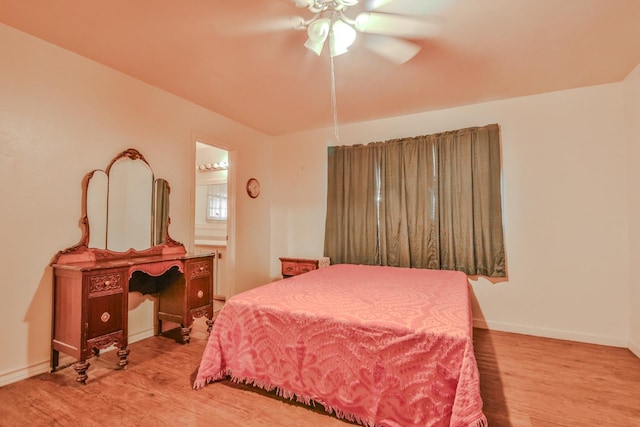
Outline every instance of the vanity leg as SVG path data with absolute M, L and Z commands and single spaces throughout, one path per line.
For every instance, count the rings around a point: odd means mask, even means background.
M 184 344 L 188 344 L 190 341 L 190 337 L 191 327 L 189 326 L 182 326 L 181 330 L 182 334 L 183 342 Z
M 55 372 L 56 369 L 59 363 L 59 352 L 56 350 L 52 349 L 51 355 L 50 368 L 50 372 Z
M 213 323 L 214 325 L 214 320 L 212 319 L 207 318 L 206 321 L 208 327 L 207 328 L 207 332 L 210 333 L 212 329 Z
M 74 369 L 77 373 L 76 381 L 85 384 L 88 377 L 86 373 L 90 365 L 90 363 L 85 360 L 81 360 L 74 365 Z
M 160 295 L 161 294 L 157 293 L 155 294 L 156 298 L 154 298 L 154 336 L 158 336 L 161 335 L 162 331 L 162 321 L 159 316 L 159 303 Z
M 118 363 L 118 365 L 122 368 L 124 368 L 128 363 L 128 362 L 127 358 L 130 352 L 130 350 L 125 347 L 123 347 L 119 350 L 118 350 L 117 354 L 120 359 Z

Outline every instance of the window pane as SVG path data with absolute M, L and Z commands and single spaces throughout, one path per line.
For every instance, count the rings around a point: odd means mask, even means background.
M 227 220 L 227 183 L 222 183 L 220 184 L 212 184 L 208 186 L 207 199 L 207 205 L 206 220 Z

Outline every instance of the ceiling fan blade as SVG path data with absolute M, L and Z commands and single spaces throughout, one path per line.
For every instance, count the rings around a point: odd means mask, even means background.
M 382 57 L 396 64 L 403 64 L 411 59 L 421 50 L 421 46 L 415 43 L 405 40 L 391 37 L 376 35 L 368 35 L 364 41 L 365 46 L 372 51 Z
M 364 6 L 366 11 L 376 11 L 390 13 L 416 15 L 420 15 L 424 16 L 431 15 L 435 15 L 446 6 L 451 3 L 451 0 L 369 0 L 365 0 Z
M 267 33 L 294 29 L 298 30 L 305 29 L 304 18 L 300 16 L 284 16 L 282 17 L 273 17 L 268 19 L 260 20 L 234 19 L 227 19 L 224 25 L 219 28 L 220 33 L 234 35 L 245 35 Z
M 413 39 L 421 39 L 433 37 L 437 34 L 438 26 L 432 23 L 418 17 L 406 15 L 400 15 L 371 12 L 365 12 L 358 15 L 355 21 L 355 25 L 358 30 L 365 33 L 385 35 Z

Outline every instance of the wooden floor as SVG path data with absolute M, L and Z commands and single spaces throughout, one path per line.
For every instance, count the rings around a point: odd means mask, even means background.
M 315 427 L 352 425 L 319 410 L 288 402 L 253 388 L 226 382 L 215 383 L 195 392 L 191 388 L 206 341 L 206 325 L 199 319 L 194 326 L 191 343 L 187 345 L 176 344 L 177 335 L 150 338 L 130 345 L 130 362 L 126 370 L 116 370 L 117 358 L 115 352 L 107 352 L 92 360 L 87 385 L 76 384 L 74 369 L 70 367 L 51 374 L 44 374 L 0 388 L 0 426 L 266 426 Z M 640 361 L 629 350 L 482 330 L 475 330 L 475 350 L 480 371 L 485 412 L 491 426 L 640 426 Z
M 478 329 L 474 331 L 474 345 L 481 378 L 481 389 L 485 413 L 491 426 L 640 426 L 640 360 L 627 349 L 617 348 Z

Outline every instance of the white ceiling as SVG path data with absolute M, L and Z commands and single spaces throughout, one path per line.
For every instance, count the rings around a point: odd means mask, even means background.
M 151 84 L 270 135 L 331 126 L 333 122 L 330 97 L 330 63 L 327 56 L 318 57 L 304 48 L 305 31 L 269 30 L 264 26 L 294 15 L 309 17 L 309 13 L 287 0 L 0 0 L 0 22 L 36 36 Z M 390 63 L 368 50 L 360 39 L 349 53 L 335 58 L 338 118 L 341 124 L 584 86 L 621 81 L 640 61 L 640 0 L 394 0 L 398 3 L 419 5 L 424 17 L 434 23 L 439 31 L 432 38 L 420 41 L 422 49 L 414 59 L 402 65 Z

